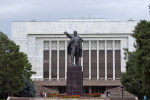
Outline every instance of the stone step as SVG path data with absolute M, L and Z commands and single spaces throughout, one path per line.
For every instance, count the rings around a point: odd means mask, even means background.
M 111 97 L 117 97 L 118 95 L 118 97 L 122 96 L 122 87 L 120 86 L 121 87 L 112 88 L 114 89 L 107 90 L 110 94 Z M 136 97 L 134 95 L 128 92 L 127 92 L 125 88 L 123 88 L 123 96 Z
M 55 90 L 45 87 L 41 86 L 37 86 L 37 84 L 35 88 L 36 90 L 36 94 L 39 95 L 41 91 L 42 92 L 53 94 L 59 94 L 59 92 Z

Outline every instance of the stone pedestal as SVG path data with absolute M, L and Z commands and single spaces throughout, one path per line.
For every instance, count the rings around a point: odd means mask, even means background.
M 82 67 L 79 65 L 69 65 L 67 68 L 67 94 L 70 95 L 82 95 L 83 93 L 83 76 Z

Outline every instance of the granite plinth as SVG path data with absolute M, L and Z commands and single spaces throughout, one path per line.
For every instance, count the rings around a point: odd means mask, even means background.
M 82 95 L 83 93 L 83 76 L 82 67 L 79 65 L 69 65 L 67 68 L 67 94 L 70 95 Z

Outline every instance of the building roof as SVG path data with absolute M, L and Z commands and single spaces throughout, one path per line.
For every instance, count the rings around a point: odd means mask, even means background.
M 71 33 L 75 30 L 78 31 L 79 34 L 95 34 L 93 33 L 99 34 L 103 33 L 107 34 L 114 33 L 133 33 L 133 31 L 138 22 L 139 21 L 107 21 L 104 19 L 60 19 L 59 21 L 55 22 L 38 22 L 34 21 L 28 22 L 12 22 L 12 34 L 63 34 L 64 31 Z

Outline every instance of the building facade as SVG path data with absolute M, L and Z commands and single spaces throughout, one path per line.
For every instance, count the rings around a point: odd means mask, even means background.
M 83 56 L 80 60 L 80 65 L 82 66 L 83 74 L 84 82 L 83 80 L 84 88 L 84 93 L 99 92 L 103 92 L 108 89 L 122 85 L 120 84 L 120 78 L 121 72 L 125 72 L 125 62 L 124 56 L 125 58 L 124 52 L 125 53 L 124 49 L 128 49 L 130 51 L 134 51 L 133 43 L 134 45 L 134 39 L 129 35 L 133 33 L 134 28 L 137 24 L 138 21 L 107 21 L 104 19 L 62 19 L 56 22 L 12 22 L 12 37 L 16 44 L 20 45 L 20 51 L 25 52 L 28 56 L 29 61 L 32 65 L 32 69 L 37 73 L 31 77 L 37 85 L 41 85 L 58 91 L 63 94 L 66 90 L 67 67 L 70 63 L 70 58 L 67 54 L 67 44 L 69 40 L 63 32 L 66 31 L 71 34 L 76 30 L 79 36 L 84 40 L 83 45 Z

